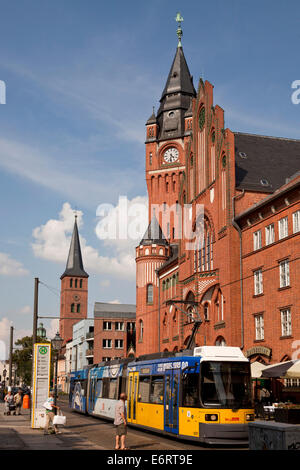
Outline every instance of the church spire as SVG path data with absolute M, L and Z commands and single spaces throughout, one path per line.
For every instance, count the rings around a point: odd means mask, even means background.
M 67 276 L 89 277 L 89 275 L 84 271 L 81 250 L 79 236 L 77 222 L 77 214 L 75 214 L 75 220 L 73 232 L 70 246 L 68 258 L 66 268 L 64 273 L 62 274 L 61 279 Z
M 157 120 L 159 127 L 159 133 L 158 140 L 172 139 L 184 136 L 185 128 L 184 114 L 189 109 L 192 98 L 196 97 L 196 92 L 193 83 L 193 78 L 190 73 L 183 51 L 181 40 L 182 34 L 181 23 L 183 19 L 179 12 L 176 18 L 178 25 L 177 33 L 178 39 L 178 44 L 173 62 L 160 100 L 160 106 L 157 115 Z

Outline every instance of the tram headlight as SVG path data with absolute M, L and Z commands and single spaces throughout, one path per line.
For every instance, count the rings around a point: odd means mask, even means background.
M 218 415 L 216 414 L 205 414 L 205 421 L 214 421 L 212 422 L 218 421 Z
M 246 414 L 246 421 L 254 421 L 254 414 Z

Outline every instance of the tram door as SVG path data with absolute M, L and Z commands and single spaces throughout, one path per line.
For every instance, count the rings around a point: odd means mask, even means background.
M 135 423 L 137 418 L 136 413 L 137 404 L 138 390 L 138 379 L 139 375 L 138 372 L 130 372 L 129 374 L 128 387 L 128 391 L 127 412 L 127 418 L 128 422 Z
M 179 370 L 170 370 L 165 372 L 165 381 L 164 412 L 165 412 L 164 419 L 164 427 L 165 431 L 175 433 L 173 434 L 178 434 L 178 412 L 179 390 Z

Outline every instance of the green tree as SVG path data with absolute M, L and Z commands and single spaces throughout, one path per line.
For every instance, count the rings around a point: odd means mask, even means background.
M 29 386 L 31 385 L 32 375 L 33 348 L 33 336 L 26 336 L 14 342 L 16 347 L 18 348 L 14 351 L 12 359 L 16 369 L 16 375 L 20 378 L 22 382 Z M 37 342 L 49 343 L 50 342 L 43 339 L 38 337 Z

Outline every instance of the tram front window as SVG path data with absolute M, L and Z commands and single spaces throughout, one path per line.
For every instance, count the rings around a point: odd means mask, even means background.
M 251 389 L 249 363 L 208 361 L 201 364 L 201 401 L 204 406 L 237 407 L 251 407 L 252 403 L 251 398 Z

